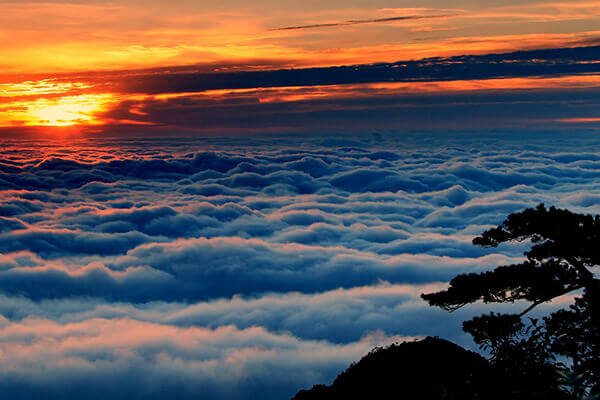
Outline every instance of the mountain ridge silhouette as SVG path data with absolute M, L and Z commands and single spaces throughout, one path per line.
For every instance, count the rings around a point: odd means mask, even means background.
M 330 400 L 360 398 L 369 399 L 411 399 L 416 398 L 425 400 L 456 399 L 484 399 L 491 398 L 489 383 L 492 372 L 487 360 L 477 353 L 465 349 L 447 340 L 436 337 L 428 337 L 419 341 L 405 342 L 384 347 L 376 348 L 357 362 L 352 364 L 336 378 L 332 385 L 316 385 L 309 390 L 300 390 L 292 400 Z

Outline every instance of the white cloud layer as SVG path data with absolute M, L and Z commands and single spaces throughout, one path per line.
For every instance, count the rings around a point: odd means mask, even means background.
M 436 334 L 469 346 L 468 338 L 459 330 L 461 321 L 486 309 L 477 306 L 452 314 L 427 307 L 418 294 L 439 289 L 457 273 L 485 270 L 517 260 L 527 244 L 485 250 L 471 245 L 471 238 L 513 212 L 542 202 L 584 212 L 600 212 L 600 154 L 593 151 L 600 143 L 592 136 L 564 136 L 532 137 L 524 148 L 522 138 L 375 135 L 352 138 L 254 138 L 250 146 L 245 139 L 79 141 L 45 146 L 23 141 L 6 142 L 0 153 L 0 386 L 12 398 L 31 398 L 43 393 L 54 398 L 73 398 L 85 393 L 87 398 L 160 398 L 174 392 L 181 398 L 233 399 L 285 398 L 306 387 L 333 379 L 346 365 L 376 346 L 404 338 Z

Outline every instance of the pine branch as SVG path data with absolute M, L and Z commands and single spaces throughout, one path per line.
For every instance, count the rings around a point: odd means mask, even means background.
M 517 316 L 522 317 L 539 305 L 546 302 L 550 301 L 555 298 L 569 293 L 576 290 L 583 288 L 583 286 L 581 285 L 572 285 L 567 287 L 562 291 L 549 298 L 537 300 L 534 302 L 527 308 L 519 314 Z

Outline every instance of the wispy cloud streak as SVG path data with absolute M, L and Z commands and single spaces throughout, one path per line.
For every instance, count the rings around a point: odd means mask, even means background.
M 372 19 L 350 20 L 339 22 L 316 24 L 289 26 L 271 29 L 271 31 L 301 30 L 307 29 L 324 28 L 364 24 L 381 23 L 395 22 L 399 21 L 414 20 L 430 19 L 448 17 L 453 16 L 450 14 L 443 14 L 441 15 L 421 15 L 403 16 L 382 18 Z

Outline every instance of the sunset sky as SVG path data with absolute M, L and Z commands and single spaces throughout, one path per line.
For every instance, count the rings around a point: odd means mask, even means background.
M 451 313 L 426 305 L 419 294 L 443 289 L 456 274 L 485 271 L 522 260 L 525 243 L 489 249 L 471 246 L 472 237 L 502 222 L 508 214 L 543 203 L 586 213 L 600 213 L 600 1 L 400 0 L 259 1 L 225 0 L 120 0 L 0 1 L 0 394 L 8 399 L 120 399 L 285 400 L 317 383 L 330 384 L 341 371 L 375 347 L 435 335 L 476 351 L 477 346 L 461 328 L 462 322 L 491 308 L 483 303 Z M 540 315 L 569 303 L 573 299 L 564 297 L 535 309 Z M 513 312 L 524 309 L 519 302 L 496 309 Z
M 447 1 L 323 1 L 296 2 L 266 1 L 250 3 L 239 1 L 97 1 L 1 1 L 0 30 L 0 129 L 2 133 L 94 133 L 104 137 L 135 131 L 138 136 L 189 133 L 292 131 L 340 129 L 425 129 L 482 127 L 481 115 L 500 115 L 503 127 L 525 126 L 555 128 L 566 124 L 596 128 L 599 116 L 596 112 L 600 62 L 600 1 L 547 2 L 497 1 L 455 1 L 450 8 Z M 553 98 L 540 100 L 547 109 L 515 107 L 511 94 L 526 93 L 521 102 L 532 96 Z M 508 54 L 494 59 L 444 59 L 453 56 L 509 53 L 521 50 L 535 51 L 518 58 Z M 589 99 L 580 108 L 565 110 L 560 103 L 580 94 Z M 434 57 L 429 71 L 402 62 Z M 542 49 L 588 48 L 563 54 L 534 52 Z M 270 72 L 285 69 L 303 69 L 302 80 L 295 74 Z M 374 69 L 368 67 L 375 63 L 397 63 Z M 353 66 L 340 73 L 330 68 L 339 66 Z M 445 117 L 462 113 L 460 120 Z M 457 103 L 471 102 L 464 110 Z

